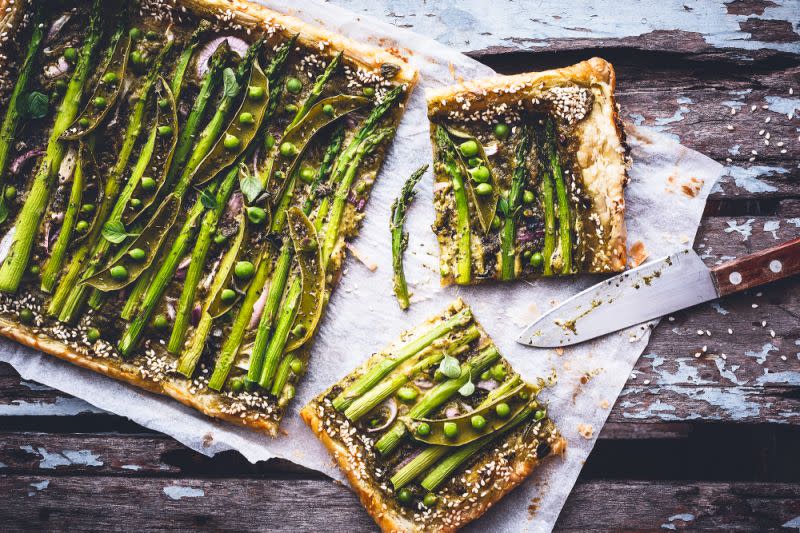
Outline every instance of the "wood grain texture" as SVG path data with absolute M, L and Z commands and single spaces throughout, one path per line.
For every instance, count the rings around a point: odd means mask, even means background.
M 733 260 L 714 267 L 711 271 L 720 296 L 725 296 L 740 291 L 755 288 L 800 273 L 800 239 L 795 239 Z

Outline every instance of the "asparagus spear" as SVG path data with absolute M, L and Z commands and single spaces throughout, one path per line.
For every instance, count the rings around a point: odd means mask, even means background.
M 500 236 L 501 242 L 501 279 L 506 280 L 515 279 L 515 239 L 516 235 L 515 222 L 516 215 L 521 203 L 523 188 L 528 172 L 526 160 L 531 149 L 533 132 L 532 128 L 526 125 L 522 127 L 522 136 L 515 150 L 515 164 L 513 172 L 511 188 L 506 203 L 505 220 L 503 230 Z
M 556 239 L 556 225 L 555 208 L 553 196 L 554 192 L 553 177 L 550 168 L 540 161 L 540 165 L 542 168 L 542 192 L 544 208 L 544 216 L 545 228 L 544 241 L 542 253 L 544 261 L 543 266 L 543 275 L 548 276 L 553 275 L 552 257 L 555 249 Z
M 561 262 L 560 269 L 560 274 L 569 274 L 572 270 L 572 250 L 569 203 L 564 179 L 559 159 L 557 147 L 557 134 L 554 120 L 550 118 L 546 121 L 545 134 L 545 142 L 551 175 L 554 180 L 558 205 L 559 237 Z
M 24 61 L 17 75 L 17 80 L 7 105 L 8 105 L 3 122 L 0 128 L 0 224 L 8 218 L 8 208 L 5 203 L 5 174 L 8 166 L 9 156 L 21 115 L 21 109 L 20 98 L 27 88 L 29 78 L 43 41 L 44 29 L 42 10 L 42 4 L 38 3 L 31 19 L 32 31 Z
M 176 102 L 179 101 L 183 84 L 183 80 L 193 54 L 197 46 L 202 35 L 211 29 L 211 23 L 204 19 L 199 24 L 191 36 L 187 45 L 183 50 L 176 63 L 172 81 L 170 88 Z
M 469 284 L 471 277 L 471 234 L 468 202 L 465 189 L 463 172 L 453 143 L 444 127 L 437 125 L 434 134 L 435 140 L 441 163 L 451 179 L 456 203 L 458 252 L 456 282 L 460 284 Z
M 399 348 L 396 353 L 382 360 L 371 368 L 364 374 L 335 398 L 332 403 L 334 408 L 341 412 L 347 409 L 355 399 L 365 394 L 397 367 L 455 329 L 469 323 L 473 317 L 470 308 L 465 308 L 449 318 L 438 323 L 423 334 Z
M 409 295 L 403 267 L 403 254 L 408 244 L 408 233 L 404 231 L 403 227 L 408 206 L 415 196 L 414 187 L 428 168 L 427 164 L 419 168 L 406 182 L 399 196 L 392 205 L 392 212 L 390 222 L 390 230 L 392 242 L 393 272 L 393 281 L 394 291 L 401 309 L 406 310 L 409 306 Z
M 334 162 L 340 151 L 342 146 L 345 134 L 344 124 L 340 123 L 336 128 L 327 147 L 318 171 L 309 189 L 309 194 L 304 203 L 303 207 L 303 211 L 306 216 L 310 216 L 313 205 L 317 198 L 319 187 L 322 183 L 326 183 L 330 177 Z
M 425 416 L 440 406 L 456 393 L 471 377 L 480 374 L 501 356 L 494 345 L 485 348 L 479 354 L 462 365 L 460 377 L 443 382 L 429 390 L 409 411 L 407 416 L 411 418 L 419 418 Z M 384 456 L 392 452 L 399 445 L 401 440 L 407 433 L 407 428 L 402 422 L 398 421 L 377 441 L 375 447 Z
M 65 152 L 65 143 L 58 139 L 77 115 L 87 79 L 91 70 L 96 49 L 102 35 L 101 8 L 102 4 L 101 0 L 94 0 L 92 5 L 87 36 L 81 48 L 75 69 L 69 83 L 63 100 L 55 119 L 44 157 L 40 161 L 30 192 L 17 218 L 15 233 L 7 256 L 0 267 L 0 292 L 15 292 L 19 286 L 29 261 L 35 239 L 49 199 L 52 188 Z
M 115 214 L 120 215 L 125 206 L 120 204 L 117 199 L 123 177 L 137 140 L 142 129 L 145 107 L 148 97 L 156 82 L 165 57 L 174 41 L 168 40 L 153 63 L 147 77 L 137 91 L 136 98 L 116 161 L 106 181 L 103 196 L 103 200 L 97 210 L 96 221 L 85 241 L 73 255 L 69 266 L 56 291 L 48 309 L 49 314 L 58 316 L 59 320 L 65 322 L 73 322 L 84 302 L 88 287 L 78 282 L 82 274 L 84 278 L 91 276 L 101 264 L 110 248 L 111 243 L 102 237 L 103 225 Z

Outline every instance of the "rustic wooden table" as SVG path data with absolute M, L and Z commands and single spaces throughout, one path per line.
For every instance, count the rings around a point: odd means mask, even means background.
M 666 0 L 621 3 L 608 0 L 559 1 L 333 0 L 339 4 L 433 37 L 507 73 L 561 66 L 599 54 L 615 64 L 624 120 L 657 128 L 728 166 L 728 175 L 711 195 L 695 247 L 711 265 L 800 235 L 800 2 L 796 0 Z M 556 527 L 565 530 L 618 529 L 699 529 L 758 530 L 800 527 L 800 278 L 683 311 L 660 324 L 614 408 Z M 4 528 L 67 529 L 151 529 L 170 528 L 328 530 L 334 523 L 356 531 L 375 528 L 350 491 L 317 474 L 281 461 L 251 465 L 234 452 L 207 459 L 163 435 L 156 434 L 57 391 L 21 379 L 8 365 L 0 365 L 0 521 Z

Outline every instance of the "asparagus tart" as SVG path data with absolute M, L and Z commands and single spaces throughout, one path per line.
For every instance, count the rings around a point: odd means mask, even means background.
M 4 10 L 0 70 L 0 230 L 4 233 L 0 266 L 0 334 L 104 374 L 174 398 L 209 415 L 258 428 L 274 435 L 286 406 L 307 366 L 309 346 L 340 268 L 344 241 L 355 234 L 365 204 L 417 74 L 398 53 L 359 44 L 259 6 L 236 0 L 129 0 L 120 2 L 65 0 L 16 0 Z
M 548 416 L 546 406 L 536 397 L 542 385 L 526 383 L 510 366 L 461 300 L 457 300 L 447 309 L 367 360 L 364 364 L 302 409 L 301 416 L 329 449 L 373 518 L 384 531 L 453 531 L 482 515 L 488 508 L 525 479 L 545 456 L 562 453 L 566 443 Z
M 435 166 L 434 199 L 436 218 L 433 227 L 440 245 L 440 271 L 442 284 L 473 284 L 492 279 L 504 280 L 585 273 L 613 272 L 623 270 L 626 262 L 623 189 L 626 182 L 626 149 L 614 99 L 615 77 L 612 65 L 601 59 L 595 58 L 569 67 L 542 72 L 482 79 L 431 91 L 427 96 Z

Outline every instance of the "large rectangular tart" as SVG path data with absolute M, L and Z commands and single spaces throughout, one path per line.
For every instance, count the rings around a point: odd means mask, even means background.
M 0 231 L 3 235 L 0 271 L 0 334 L 75 364 L 172 398 L 212 416 L 276 434 L 283 413 L 308 365 L 309 348 L 342 263 L 344 242 L 356 234 L 363 210 L 418 74 L 399 52 L 358 43 L 252 3 L 235 0 L 135 0 L 116 2 L 97 0 L 0 0 L 3 15 L 0 47 Z
M 453 531 L 478 517 L 523 481 L 547 455 L 563 453 L 566 444 L 537 396 L 544 383 L 531 384 L 523 381 L 499 352 L 468 307 L 459 299 L 440 314 L 405 334 L 304 407 L 300 414 L 332 454 L 371 515 L 383 531 Z
M 624 269 L 626 262 L 623 189 L 626 182 L 626 149 L 614 97 L 615 77 L 612 65 L 597 57 L 568 67 L 545 71 L 475 80 L 429 91 L 427 95 L 435 167 L 434 198 L 436 217 L 433 227 L 440 246 L 440 270 L 442 284 L 473 284 L 493 279 L 506 280 L 544 276 L 615 272 Z

